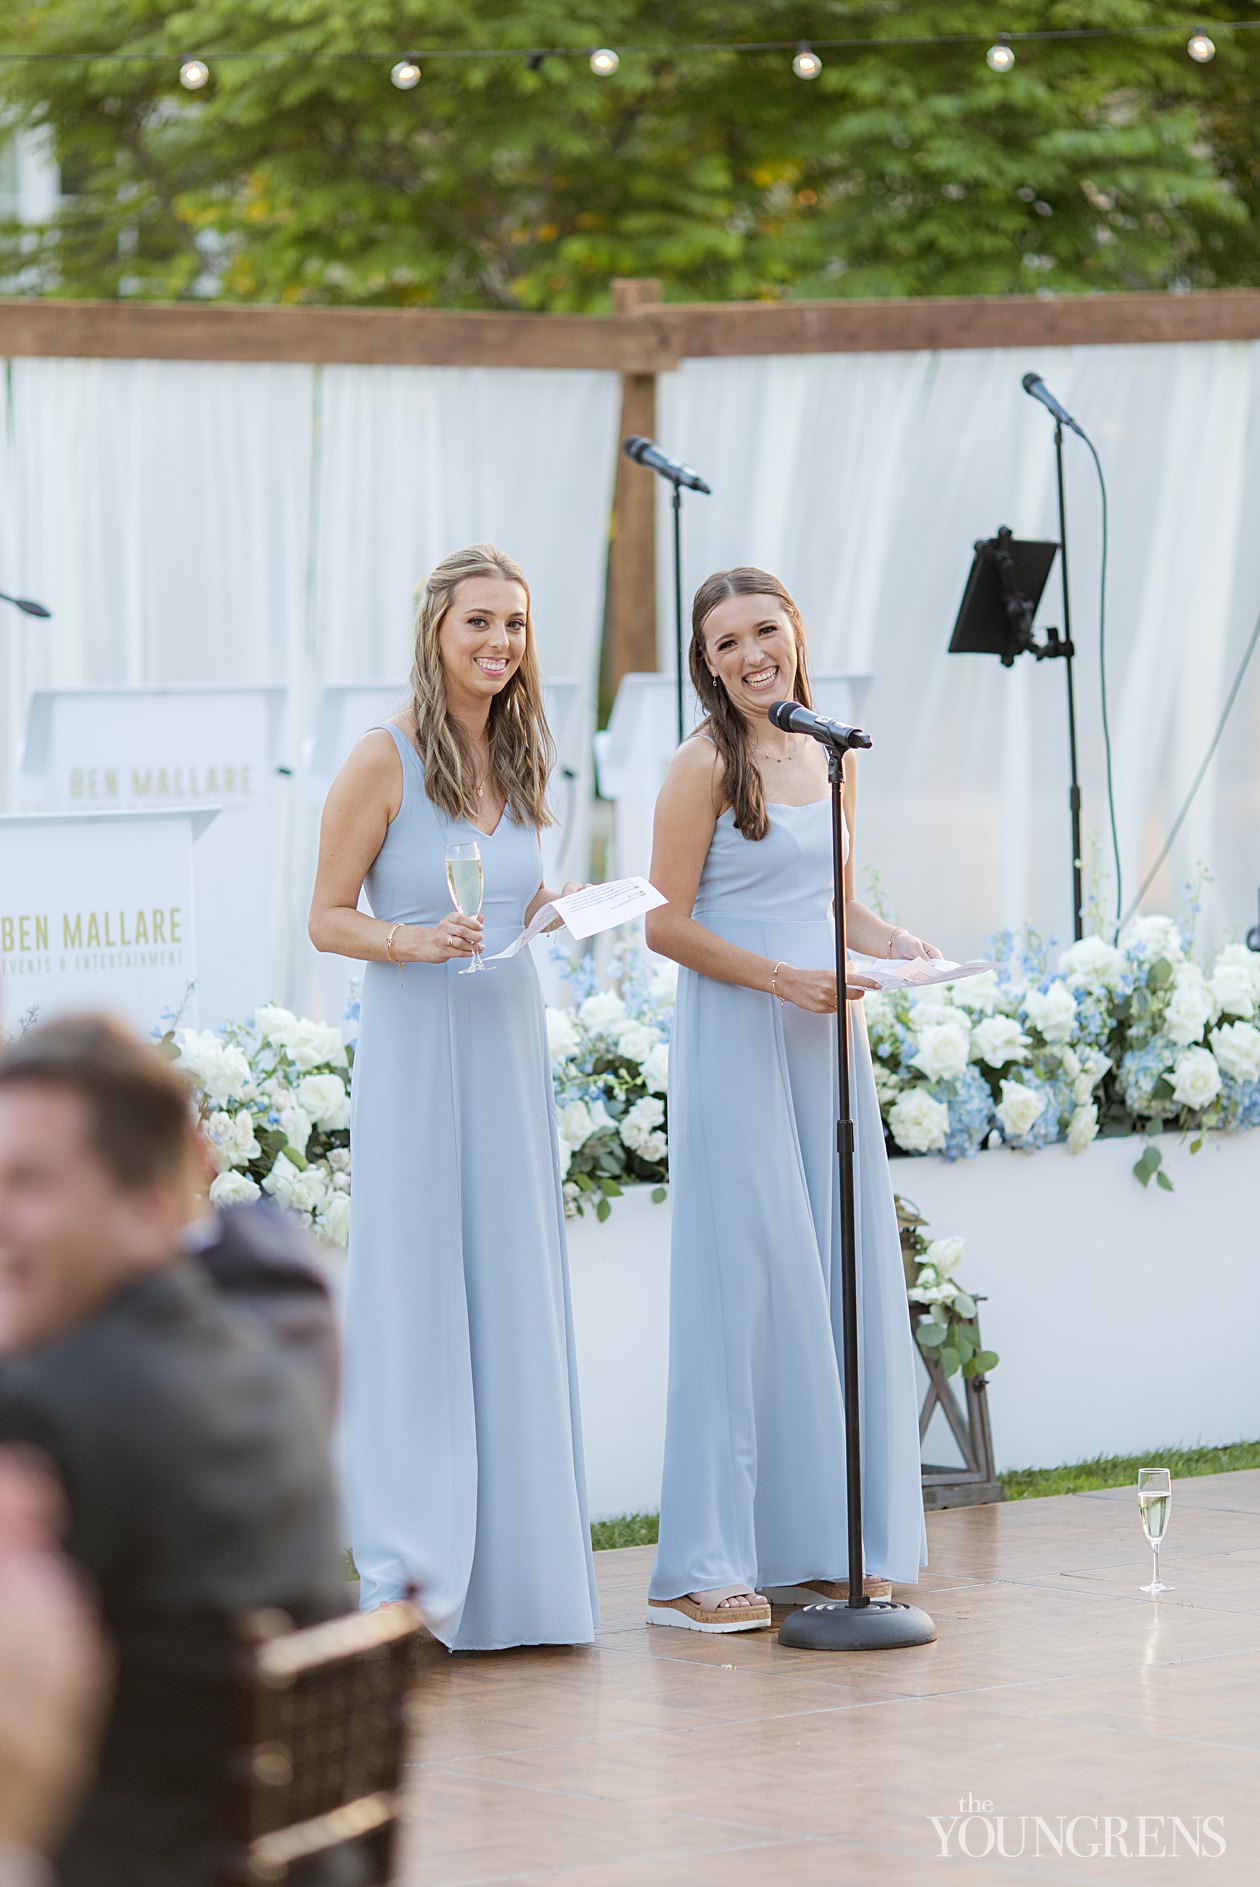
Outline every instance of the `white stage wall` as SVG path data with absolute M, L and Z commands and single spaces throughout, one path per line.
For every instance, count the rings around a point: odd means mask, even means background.
M 1260 604 L 1260 344 L 1208 343 L 691 360 L 660 380 L 658 432 L 665 449 L 699 468 L 714 492 L 684 497 L 684 595 L 716 568 L 752 562 L 780 575 L 803 608 L 816 666 L 873 673 L 863 715 L 877 746 L 860 760 L 859 866 L 877 864 L 897 916 L 961 958 L 976 952 L 986 931 L 1031 917 L 1044 932 L 1072 935 L 1064 665 L 1024 657 L 1008 672 L 992 657 L 945 655 L 975 541 L 1008 523 L 1017 536 L 1057 538 L 1052 418 L 1021 391 L 1021 375 L 1036 370 L 1092 435 L 1105 465 L 1111 500 L 1108 666 L 1122 865 L 1131 891 L 1154 859 L 1204 752 Z M 1203 908 L 1219 934 L 1255 923 L 1260 872 L 1260 653 L 1254 659 L 1213 767 L 1145 908 L 1174 908 L 1200 861 L 1214 870 Z M 1098 681 L 1099 500 L 1092 464 L 1081 440 L 1066 438 L 1073 620 L 1085 834 L 1108 853 Z M 661 493 L 660 665 L 673 666 L 667 496 Z M 1038 623 L 1061 624 L 1057 562 Z

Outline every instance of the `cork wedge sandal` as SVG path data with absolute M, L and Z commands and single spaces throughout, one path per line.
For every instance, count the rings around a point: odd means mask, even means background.
M 773 1607 L 793 1607 L 825 1601 L 834 1602 L 846 1602 L 849 1597 L 849 1582 L 845 1580 L 836 1581 L 818 1580 L 787 1586 L 769 1586 L 762 1589 L 763 1595 Z M 862 1583 L 865 1596 L 873 1600 L 886 1600 L 892 1597 L 892 1583 L 882 1576 L 866 1574 Z
M 734 1607 L 722 1605 L 721 1601 L 749 1591 L 747 1587 L 735 1585 L 718 1591 L 711 1607 L 701 1607 L 688 1594 L 666 1601 L 649 1599 L 646 1624 L 681 1628 L 704 1633 L 722 1634 L 770 1628 L 772 1622 L 770 1602 L 760 1598 L 756 1604 Z

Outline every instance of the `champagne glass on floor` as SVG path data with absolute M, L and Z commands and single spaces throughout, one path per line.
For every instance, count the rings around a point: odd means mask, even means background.
M 446 877 L 453 904 L 462 915 L 474 917 L 480 913 L 483 899 L 483 874 L 480 850 L 476 842 L 447 845 L 445 855 Z M 480 956 L 475 951 L 470 961 L 458 974 L 466 974 L 485 969 Z
M 1153 1573 L 1151 1583 L 1139 1589 L 1155 1597 L 1175 1588 L 1162 1582 L 1160 1573 L 1159 1552 L 1170 1519 L 1172 1495 L 1170 1471 L 1162 1468 L 1143 1468 L 1138 1472 L 1138 1501 L 1143 1528 L 1153 1553 Z

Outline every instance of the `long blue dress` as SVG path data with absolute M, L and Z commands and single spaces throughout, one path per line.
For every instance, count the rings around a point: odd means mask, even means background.
M 672 1246 L 668 1413 L 659 1543 L 650 1590 L 656 1600 L 737 1583 L 754 1588 L 847 1577 L 839 1204 L 835 1132 L 837 1112 L 836 1019 L 683 969 L 679 976 L 669 1075 Z M 865 1570 L 912 1584 L 926 1560 L 913 1351 L 894 1203 L 861 1005 L 850 1004 L 852 1054 Z M 693 908 L 695 920 L 731 943 L 802 969 L 834 967 L 830 801 L 772 806 L 768 836 L 753 842 L 740 835 L 728 808 L 717 821 Z
M 444 964 L 366 965 L 352 1088 L 352 1191 L 347 1318 L 345 1425 L 349 1518 L 364 1607 L 399 1597 L 414 1583 L 429 1627 L 453 1650 L 592 1641 L 598 1613 L 588 1521 L 558 1152 L 543 999 L 529 950 L 473 975 L 459 975 L 466 958 Z M 434 926 L 451 908 L 445 877 L 445 845 L 476 838 L 483 858 L 486 954 L 511 941 L 542 878 L 538 834 L 504 816 L 492 836 L 442 815 L 425 794 L 422 763 L 410 740 L 390 724 L 403 766 L 403 801 L 365 881 L 372 912 L 385 920 Z

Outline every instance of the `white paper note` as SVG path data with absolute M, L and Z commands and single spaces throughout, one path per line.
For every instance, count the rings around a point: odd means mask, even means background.
M 955 981 L 993 971 L 997 966 L 990 961 L 978 959 L 959 964 L 945 959 L 918 959 L 899 960 L 894 963 L 860 960 L 853 965 L 859 975 L 871 977 L 879 991 L 922 987 Z
M 548 903 L 539 910 L 526 928 L 503 950 L 482 958 L 487 963 L 515 956 L 559 917 L 574 939 L 582 940 L 631 921 L 666 903 L 666 898 L 643 877 L 631 877 L 586 888 Z

